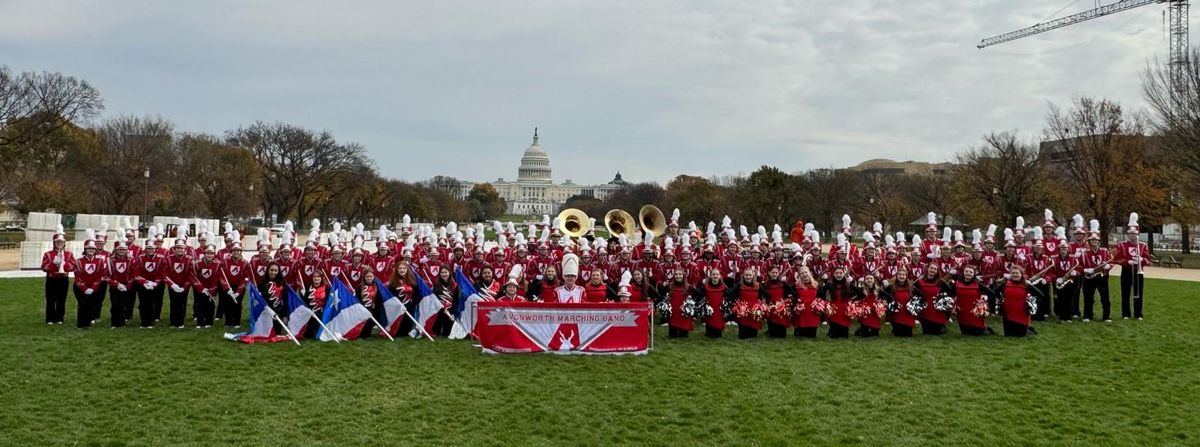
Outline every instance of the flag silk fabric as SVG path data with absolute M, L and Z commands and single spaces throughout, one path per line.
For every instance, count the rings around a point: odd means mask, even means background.
M 376 279 L 376 286 L 381 298 L 381 302 L 383 307 L 384 320 L 380 322 L 389 335 L 395 336 L 406 315 L 405 305 L 399 298 L 395 297 L 381 280 Z
M 415 292 L 418 302 L 415 312 L 413 316 L 419 326 L 424 329 L 425 334 L 432 333 L 434 324 L 438 315 L 444 307 L 442 303 L 422 278 L 418 275 L 416 278 L 417 286 Z M 421 334 L 413 334 L 418 336 Z
M 298 340 L 303 338 L 307 326 L 315 315 L 304 300 L 288 285 L 285 289 L 288 301 L 289 315 L 287 327 L 290 331 Z
M 267 303 L 253 283 L 249 283 L 247 293 L 250 305 L 250 331 L 234 334 L 226 333 L 224 338 L 249 344 L 257 343 L 286 341 L 290 338 L 285 335 L 276 335 L 274 323 L 276 314 Z
M 323 328 L 318 332 L 318 339 L 322 341 L 332 341 L 338 338 L 345 339 L 357 339 L 365 323 L 371 319 L 370 311 L 364 307 L 342 281 L 331 281 L 330 296 L 328 300 L 322 320 L 328 331 Z
M 477 291 L 473 284 L 465 275 L 460 268 L 456 268 L 455 279 L 459 286 L 460 293 L 455 302 L 452 312 L 456 320 L 464 329 L 468 333 L 475 334 L 475 323 L 476 317 L 474 307 L 478 302 L 491 300 L 491 298 Z

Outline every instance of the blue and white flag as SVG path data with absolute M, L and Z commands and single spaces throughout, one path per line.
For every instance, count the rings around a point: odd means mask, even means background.
M 389 289 L 383 284 L 381 280 L 376 279 L 376 285 L 381 301 L 382 308 L 384 312 L 384 319 L 380 322 L 389 335 L 395 336 L 406 315 L 405 304 L 398 298 L 392 295 Z
M 431 289 L 418 274 L 416 277 L 416 287 L 414 291 L 417 300 L 417 305 L 413 317 L 421 328 L 424 328 L 424 333 L 431 334 L 438 315 L 444 307 L 440 299 L 435 295 Z
M 298 339 L 302 339 L 307 325 L 310 323 L 315 314 L 307 304 L 290 286 L 286 286 L 286 292 L 288 300 L 289 310 L 288 328 L 293 335 Z
M 360 303 L 351 291 L 347 288 L 343 281 L 331 281 L 330 294 L 327 300 L 322 321 L 328 331 L 323 328 L 318 332 L 318 339 L 322 341 L 332 341 L 339 337 L 343 339 L 357 339 L 366 321 L 371 319 L 370 311 Z

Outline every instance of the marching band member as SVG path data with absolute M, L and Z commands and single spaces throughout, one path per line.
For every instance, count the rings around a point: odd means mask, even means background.
M 608 301 L 610 297 L 615 297 L 614 291 L 602 279 L 604 274 L 598 268 L 593 270 L 589 281 L 583 287 L 583 302 L 592 303 L 596 303 Z M 630 270 L 623 270 L 623 274 Z
M 74 260 L 75 267 L 74 271 L 75 277 L 73 290 L 77 303 L 77 311 L 76 328 L 90 328 L 95 321 L 94 301 L 99 299 L 99 284 L 105 280 L 108 274 L 107 269 L 107 259 L 96 255 L 97 249 L 92 231 L 88 229 L 88 238 L 84 244 L 83 255 Z
M 858 316 L 859 328 L 855 333 L 856 336 L 863 337 L 878 337 L 882 323 L 876 309 L 877 304 L 882 302 L 882 289 L 880 283 L 874 275 L 867 275 L 861 278 L 862 286 L 855 291 L 858 299 L 856 304 L 862 309 L 862 313 Z
M 441 302 L 443 309 L 452 308 L 459 293 L 458 286 L 452 274 L 452 269 L 444 268 L 439 271 L 438 277 L 433 283 L 431 288 L 433 293 L 438 297 Z M 453 325 L 453 319 L 448 312 L 442 311 L 436 318 L 433 328 L 432 334 L 446 337 L 450 335 Z
M 695 293 L 697 293 L 699 298 L 705 301 L 712 307 L 713 311 L 706 321 L 706 329 L 705 336 L 711 338 L 721 338 L 725 327 L 725 316 L 722 314 L 723 304 L 728 289 L 722 279 L 722 271 L 716 268 L 710 268 L 707 274 L 707 278 L 701 285 L 697 287 Z
M 314 272 L 310 286 L 304 291 L 303 298 L 313 313 L 312 320 L 321 320 L 324 308 L 330 293 L 330 284 L 323 272 L 318 269 Z M 316 339 L 320 325 L 315 321 L 311 321 L 305 327 L 304 339 Z M 234 320 L 234 327 L 239 327 L 241 307 L 239 305 L 234 308 L 237 313 L 237 320 Z M 229 317 L 227 315 L 226 326 L 230 325 Z
M 222 288 L 220 294 L 220 298 L 223 304 L 219 306 L 220 311 L 215 317 L 223 319 L 226 328 L 240 328 L 242 313 L 242 304 L 247 284 L 253 281 L 251 268 L 248 261 L 243 257 L 243 249 L 236 230 L 234 240 L 229 248 L 226 261 L 222 263 Z
M 378 287 L 374 273 L 367 268 L 363 273 L 363 280 L 358 286 L 354 288 L 355 294 L 361 304 L 370 311 L 375 320 L 380 321 L 384 316 L 384 312 Z M 371 337 L 372 330 L 375 326 L 375 321 L 369 320 L 365 322 L 358 338 L 362 339 Z M 398 333 L 406 333 L 414 328 L 406 318 L 405 323 L 401 325 Z M 409 303 L 417 301 L 410 299 Z M 409 311 L 411 316 L 412 309 L 410 307 Z M 381 332 L 386 328 L 380 328 Z
M 166 255 L 159 253 L 158 245 L 149 239 L 156 239 L 157 230 L 152 226 L 148 231 L 148 239 L 138 259 L 137 275 L 134 280 L 138 285 L 137 294 L 140 323 L 142 328 L 152 328 L 160 320 L 163 298 L 163 292 L 166 287 L 164 279 L 168 266 Z M 127 320 L 132 318 L 132 308 L 127 306 Z
M 907 309 L 907 303 L 912 299 L 923 299 L 918 288 L 914 287 L 913 282 L 909 280 L 909 269 L 900 269 L 893 280 L 885 289 L 885 296 L 896 303 L 896 310 L 890 313 L 889 317 L 892 328 L 892 335 L 896 337 L 912 337 L 913 329 L 917 321 L 916 316 L 911 314 Z
M 134 278 L 136 276 L 137 260 L 130 256 L 128 248 L 124 241 L 119 240 L 114 243 L 113 253 L 108 260 L 108 266 L 109 276 L 107 280 L 109 285 L 111 298 L 110 303 L 110 316 L 112 328 L 124 327 L 126 323 L 126 308 L 136 290 Z
M 573 254 L 568 254 L 563 257 L 562 263 L 563 275 L 563 284 L 555 289 L 557 298 L 554 302 L 563 303 L 579 303 L 583 302 L 584 289 L 575 284 L 579 274 L 580 269 L 579 260 L 577 256 Z
M 1083 321 L 1088 323 L 1093 317 L 1093 310 L 1096 292 L 1100 293 L 1103 320 L 1107 323 L 1111 322 L 1110 316 L 1111 304 L 1109 297 L 1108 282 L 1109 271 L 1112 267 L 1112 258 L 1107 249 L 1100 247 L 1100 226 L 1098 221 L 1093 219 L 1089 224 L 1091 230 L 1088 236 L 1088 247 L 1085 251 L 1081 262 L 1084 274 L 1083 287 L 1084 300 Z
M 730 292 L 739 304 L 753 308 L 763 304 L 764 293 L 757 278 L 757 269 L 747 268 L 741 272 L 740 283 Z M 739 331 L 738 339 L 756 338 L 761 327 L 761 321 L 751 316 L 738 316 L 736 319 Z
M 267 273 L 257 285 L 257 288 L 269 307 L 281 318 L 286 318 L 288 314 L 286 295 L 285 289 L 286 281 L 278 264 L 270 264 L 267 268 Z M 284 329 L 276 321 L 275 326 L 277 333 L 282 333 Z
M 368 264 L 370 268 L 375 274 L 380 281 L 386 284 L 390 283 L 395 270 L 394 265 L 396 261 L 392 255 L 392 251 L 383 233 L 386 233 L 386 229 L 381 226 L 380 235 L 377 239 L 377 252 L 373 254 L 367 254 L 364 263 Z M 464 269 L 464 272 L 468 271 Z
M 1052 261 L 1055 266 L 1053 271 L 1054 281 L 1054 312 L 1060 322 L 1073 322 L 1074 309 L 1078 308 L 1078 298 L 1079 274 L 1081 270 L 1079 261 L 1072 253 L 1069 243 L 1066 238 L 1064 227 L 1057 227 L 1056 234 L 1058 241 L 1056 245 L 1058 250 Z
M 406 262 L 403 261 L 396 264 L 394 273 L 392 277 L 392 281 L 386 285 L 393 296 L 400 300 L 404 304 L 409 315 L 412 315 L 418 306 L 420 297 L 415 296 L 415 292 L 417 288 L 416 278 L 417 274 L 412 266 Z M 398 328 L 396 333 L 401 334 L 406 334 L 414 329 L 411 319 L 405 318 Z M 370 279 L 373 285 L 375 279 L 374 272 L 371 272 Z M 364 286 L 366 278 L 364 275 Z
M 676 265 L 672 280 L 662 288 L 661 295 L 669 301 L 671 310 L 668 322 L 668 338 L 686 338 L 693 329 L 693 319 L 684 317 L 682 313 L 682 306 L 692 293 L 684 266 Z
M 849 334 L 849 329 L 851 322 L 848 309 L 851 297 L 854 293 L 851 283 L 852 279 L 846 275 L 846 267 L 839 265 L 834 265 L 831 276 L 818 293 L 818 296 L 823 297 L 830 303 L 830 314 L 826 317 L 829 324 L 828 338 L 847 338 Z M 839 256 L 849 251 L 844 248 L 839 252 Z
M 300 288 L 297 292 L 302 293 L 311 286 L 312 278 L 317 272 L 323 268 L 324 261 L 318 254 L 318 245 L 317 238 L 311 237 L 304 246 L 302 258 L 297 262 L 296 267 L 298 275 L 300 279 Z
M 186 233 L 183 226 L 177 228 L 177 237 L 172 248 L 172 253 L 167 259 L 167 270 L 163 279 L 168 288 L 169 304 L 169 323 L 172 328 L 178 329 L 183 328 L 186 312 L 188 292 L 191 288 L 193 278 L 192 269 L 193 259 L 186 254 Z
M 495 298 L 500 301 L 515 302 L 527 302 L 526 298 L 519 293 L 524 280 L 523 273 L 523 264 L 514 264 L 513 269 L 509 271 L 508 279 L 502 288 L 502 293 Z
M 557 293 L 556 288 L 563 284 L 557 273 L 559 269 L 554 265 L 547 265 L 544 269 L 540 279 L 536 279 L 530 286 L 528 294 L 531 300 L 543 302 L 557 302 Z
M 923 335 L 943 335 L 948 318 L 945 312 L 937 310 L 934 305 L 934 301 L 943 290 L 943 283 L 939 275 L 939 266 L 932 263 L 926 266 L 925 273 L 915 284 L 916 288 L 920 290 L 922 296 L 925 300 L 925 307 L 919 316 Z
M 992 292 L 1003 299 L 1001 310 L 1004 327 L 1004 336 L 1009 337 L 1023 337 L 1030 332 L 1036 333 L 1030 326 L 1030 316 L 1027 310 L 1027 296 L 1032 295 L 1036 298 L 1039 291 L 1025 281 L 1023 268 L 1015 265 L 1010 268 L 1008 278 L 995 285 Z
M 991 332 L 987 327 L 985 317 L 974 313 L 979 302 L 987 291 L 986 286 L 980 283 L 976 275 L 977 269 L 974 265 L 966 265 L 963 269 L 961 278 L 949 286 L 949 291 L 955 298 L 955 310 L 961 334 L 967 336 L 980 336 Z
M 795 298 L 795 292 L 791 285 L 786 282 L 781 273 L 784 265 L 777 263 L 772 263 L 767 269 L 767 277 L 761 288 L 768 305 L 776 305 L 782 303 L 790 308 Z M 790 322 L 786 315 L 769 314 L 767 320 L 768 330 L 766 335 L 770 338 L 786 338 L 787 330 Z
M 821 317 L 813 308 L 813 304 L 817 297 L 820 286 L 815 276 L 808 266 L 802 266 L 798 268 L 795 289 L 795 293 L 798 311 L 794 311 L 791 323 L 794 328 L 792 336 L 800 338 L 815 338 L 821 322 Z
M 1131 318 L 1130 307 L 1130 295 L 1132 290 L 1133 300 L 1133 308 L 1132 317 L 1142 320 L 1143 316 L 1144 267 L 1150 264 L 1152 257 L 1146 244 L 1139 241 L 1138 236 L 1140 232 L 1137 213 L 1131 213 L 1126 228 L 1126 240 L 1119 243 L 1115 250 L 1113 261 L 1121 266 L 1120 278 L 1121 296 L 1121 308 L 1123 320 Z
M 207 328 L 212 326 L 214 318 L 214 312 L 217 305 L 219 291 L 224 285 L 221 275 L 225 268 L 220 261 L 216 259 L 216 248 L 212 245 L 203 248 L 201 259 L 193 263 L 192 268 L 193 312 L 198 328 Z
M 1045 252 L 1043 236 L 1043 228 L 1035 226 L 1031 243 L 1031 252 L 1026 258 L 1024 266 L 1028 275 L 1033 275 L 1025 281 L 1039 290 L 1039 300 L 1037 304 L 1037 312 L 1032 318 L 1037 321 L 1044 321 L 1050 312 L 1050 289 L 1049 282 L 1052 278 L 1045 276 L 1051 273 L 1054 267 L 1053 261 Z
M 502 284 L 496 281 L 493 273 L 494 271 L 490 264 L 487 264 L 482 267 L 480 277 L 481 278 L 474 283 L 475 288 L 480 292 L 490 297 L 493 297 L 499 294 Z
M 65 307 L 67 292 L 70 286 L 69 275 L 76 267 L 74 254 L 66 250 L 65 232 L 59 223 L 53 236 L 52 249 L 42 255 L 41 270 L 46 273 L 45 290 L 45 320 L 48 325 L 62 324 L 65 314 Z

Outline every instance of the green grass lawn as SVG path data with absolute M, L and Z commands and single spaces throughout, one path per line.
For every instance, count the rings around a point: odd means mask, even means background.
M 221 330 L 73 329 L 74 301 L 68 304 L 66 325 L 44 326 L 40 280 L 0 280 L 0 380 L 0 444 L 9 445 L 396 445 L 604 445 L 613 444 L 690 445 L 1200 445 L 1200 344 L 1193 326 L 1200 317 L 1195 282 L 1149 281 L 1148 320 L 1140 322 L 1037 324 L 1040 334 L 1026 339 L 945 337 L 939 338 L 848 340 L 736 340 L 732 329 L 722 340 L 667 340 L 661 327 L 654 353 L 638 357 L 532 356 L 485 356 L 468 341 L 375 340 L 338 345 L 313 342 L 249 346 L 221 340 Z

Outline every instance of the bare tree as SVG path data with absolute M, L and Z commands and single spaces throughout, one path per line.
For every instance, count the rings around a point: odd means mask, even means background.
M 264 208 L 268 215 L 290 216 L 304 222 L 312 212 L 334 197 L 330 192 L 335 185 L 333 179 L 340 174 L 354 174 L 369 166 L 362 147 L 356 144 L 340 144 L 327 132 L 315 132 L 296 126 L 280 123 L 257 122 L 251 125 L 228 132 L 227 143 L 249 149 L 254 155 L 262 169 Z
M 1167 214 L 1182 226 L 1182 252 L 1191 253 L 1191 238 L 1190 225 L 1196 222 L 1197 210 L 1194 206 L 1196 201 L 1187 198 L 1200 197 L 1200 118 L 1200 63 L 1200 46 L 1190 49 L 1189 61 L 1178 84 L 1172 82 L 1172 68 L 1167 62 L 1148 65 L 1143 75 L 1143 94 L 1151 109 L 1151 118 L 1163 159 L 1169 161 L 1161 166 L 1175 171 L 1167 185 L 1171 199 Z
M 107 213 L 118 213 L 142 210 L 134 206 L 137 202 L 134 198 L 147 193 L 153 198 L 161 195 L 162 186 L 168 182 L 185 180 L 162 174 L 173 173 L 174 158 L 171 152 L 174 124 L 160 117 L 150 117 L 142 118 L 125 116 L 105 120 L 99 128 L 100 151 L 92 161 L 90 186 L 99 189 L 99 211 Z M 158 174 L 151 177 L 147 188 L 142 174 L 145 169 Z
M 806 172 L 801 178 L 801 203 L 806 205 L 804 214 L 812 217 L 814 226 L 819 230 L 823 230 L 827 233 L 840 231 L 840 217 L 851 210 L 855 198 L 863 196 L 860 191 L 861 184 L 856 173 L 828 168 L 830 169 L 817 169 Z
M 1014 221 L 1017 216 L 1030 216 L 1049 206 L 1048 191 L 1050 187 L 1047 174 L 1039 157 L 1039 151 L 1034 143 L 1020 141 L 1014 132 L 985 134 L 982 144 L 958 154 L 953 172 L 953 196 L 963 217 L 978 226 L 998 222 L 1002 224 Z
M 46 135 L 69 123 L 79 124 L 97 115 L 103 108 L 103 102 L 99 92 L 85 81 L 55 72 L 24 72 L 16 75 L 6 67 L 0 66 L 0 129 L 18 121 L 32 119 L 38 121 L 39 126 L 26 126 L 24 132 L 0 132 L 0 146 L 23 142 Z
M 1147 164 L 1151 143 L 1145 135 L 1146 126 L 1143 118 L 1135 114 L 1127 115 L 1118 103 L 1090 98 L 1081 98 L 1074 101 L 1071 109 L 1067 110 L 1051 105 L 1044 136 L 1050 149 L 1052 174 L 1062 180 L 1062 187 L 1073 193 L 1075 202 L 1083 204 L 1100 223 L 1102 231 L 1107 235 L 1111 225 L 1128 212 L 1155 207 L 1166 199 L 1163 189 L 1153 187 L 1160 173 Z

